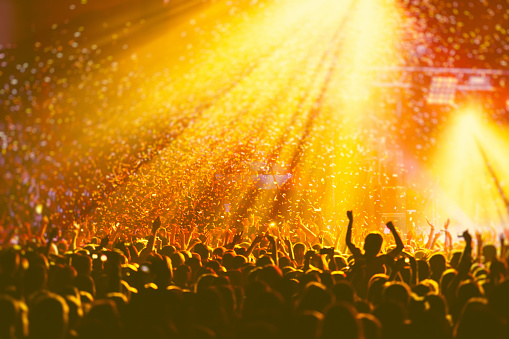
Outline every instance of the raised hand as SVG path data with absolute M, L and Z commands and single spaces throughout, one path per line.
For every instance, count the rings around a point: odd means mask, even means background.
M 312 258 L 316 255 L 316 251 L 314 250 L 308 250 L 305 254 L 305 259 L 307 259 L 308 260 Z
M 465 230 L 462 235 L 465 240 L 467 243 L 471 243 L 472 239 L 472 237 L 469 232 L 468 230 Z
M 276 242 L 276 237 L 272 235 L 268 234 L 268 231 L 265 236 L 269 242 L 274 243 Z
M 161 225 L 160 217 L 158 217 L 153 221 L 152 228 L 152 234 L 155 234 L 160 227 Z
M 327 247 L 325 248 L 321 251 L 325 253 L 323 254 L 329 255 L 331 258 L 334 257 L 334 252 L 335 254 L 334 247 Z
M 235 234 L 232 241 L 235 244 L 240 243 L 242 239 L 244 231 L 241 232 L 236 234 Z
M 475 234 L 476 235 L 476 239 L 480 244 L 482 241 L 482 233 L 478 231 L 477 230 Z
M 284 237 L 283 239 L 284 243 L 289 250 L 292 248 L 291 240 L 287 237 Z
M 448 230 L 448 228 L 450 224 L 450 219 L 448 218 L 446 222 L 444 224 L 444 229 L 447 230 Z
M 263 234 L 259 234 L 253 239 L 252 243 L 254 244 L 258 244 L 258 243 L 262 242 L 262 241 L 265 236 Z
M 274 227 L 271 228 L 272 233 L 277 237 L 280 237 L 280 233 L 278 228 L 274 226 Z
M 406 241 L 407 239 L 407 241 L 411 241 L 412 240 L 414 236 L 414 232 L 413 230 L 409 230 L 407 233 Z
M 392 221 L 388 221 L 386 225 L 388 229 L 392 231 L 395 230 L 395 227 Z
M 429 226 L 433 229 L 434 229 L 434 225 L 426 218 L 426 220 Z
M 106 236 L 102 238 L 100 243 L 100 247 L 103 248 L 107 247 L 107 246 L 109 243 L 109 235 L 106 235 Z
M 189 243 L 188 246 L 188 248 L 190 248 L 196 244 L 202 242 L 201 239 L 196 238 L 192 238 Z
M 54 228 L 53 227 L 49 233 L 49 239 L 52 240 L 58 236 L 58 229 L 59 228 L 55 227 Z
M 350 222 L 354 221 L 353 220 L 353 213 L 350 209 L 348 212 L 347 210 L 347 216 Z

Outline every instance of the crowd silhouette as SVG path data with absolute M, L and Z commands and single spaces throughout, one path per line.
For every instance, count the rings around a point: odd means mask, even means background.
M 435 239 L 412 240 L 414 245 L 405 244 L 396 226 L 391 222 L 387 223 L 391 238 L 378 231 L 368 233 L 364 238 L 352 235 L 366 234 L 363 225 L 355 225 L 353 211 L 347 211 L 348 226 L 339 228 L 337 239 L 326 239 L 313 223 L 298 219 L 294 225 L 262 224 L 255 218 L 246 219 L 238 229 L 220 228 L 200 232 L 196 227 L 184 227 L 156 218 L 145 234 L 120 227 L 83 232 L 79 228 L 64 235 L 46 219 L 40 233 L 25 243 L 2 247 L 0 258 L 0 337 L 5 338 L 354 338 L 507 338 L 509 334 L 509 287 L 504 238 L 500 238 L 501 245 L 483 244 L 481 233 L 474 240 L 467 230 L 462 235 L 462 244 L 451 243 L 452 250 L 444 251 L 442 247 L 430 248 L 430 242 L 441 243 Z M 324 246 L 331 240 L 340 248 Z M 474 242 L 478 248 L 474 257 Z M 433 228 L 429 236 L 435 238 Z
M 388 219 L 386 228 L 363 224 L 356 220 L 368 214 L 346 194 L 341 198 L 359 210 L 345 214 L 349 223 L 328 229 L 294 210 L 286 220 L 267 220 L 272 204 L 256 205 L 246 192 L 232 188 L 241 175 L 250 182 L 254 172 L 245 164 L 275 162 L 261 150 L 266 144 L 278 150 L 285 138 L 267 126 L 267 121 L 276 120 L 273 107 L 265 109 L 253 130 L 266 130 L 265 139 L 254 137 L 228 140 L 229 134 L 203 132 L 206 137 L 193 139 L 195 120 L 214 102 L 210 83 L 175 76 L 169 67 L 152 72 L 145 67 L 154 60 L 130 48 L 136 41 L 125 36 L 100 46 L 93 42 L 87 31 L 103 31 L 105 24 L 129 31 L 132 21 L 105 17 L 97 28 L 86 20 L 64 20 L 51 26 L 51 34 L 31 38 L 19 45 L 0 46 L 0 74 L 7 79 L 0 90 L 0 252 L 0 338 L 293 338 L 366 338 L 509 338 L 509 276 L 505 237 L 486 226 L 482 233 L 463 232 L 459 238 L 451 236 L 448 220 L 440 229 L 429 221 L 429 229 L 411 226 L 404 232 Z M 413 67 L 507 69 L 508 63 L 507 0 L 473 1 L 407 0 L 399 2 L 405 18 L 401 23 L 402 34 L 397 43 L 399 65 Z M 351 166 L 343 168 L 344 185 L 353 187 L 372 174 L 373 169 L 365 164 L 366 155 L 349 156 L 377 135 L 388 139 L 388 145 L 412 145 L 418 162 L 426 163 L 437 146 L 441 124 L 452 116 L 450 107 L 426 105 L 426 93 L 432 74 L 417 72 L 407 75 L 414 86 L 399 94 L 405 103 L 401 117 L 394 114 L 392 104 L 377 105 L 364 112 L 373 127 L 360 128 L 342 142 Z M 325 200 L 320 194 L 328 190 L 322 176 L 299 182 L 297 173 L 324 172 L 329 160 L 320 163 L 301 155 L 299 171 L 280 171 L 293 176 L 294 184 L 313 192 L 311 206 Z M 500 124 L 507 124 L 506 75 L 494 74 L 491 80 L 496 89 L 484 99 L 492 118 Z M 230 197 L 245 196 L 243 213 L 225 212 Z M 313 142 L 299 136 L 288 138 L 292 149 L 312 149 Z M 243 119 L 253 106 L 242 108 L 225 92 L 224 101 Z M 238 125 L 237 115 L 230 121 L 218 120 L 206 130 L 226 130 Z M 321 142 L 327 135 L 317 127 L 316 140 L 322 158 L 334 155 Z M 151 96 L 166 87 L 177 96 L 160 102 Z M 196 155 L 195 146 L 208 141 L 207 152 Z M 183 84 L 194 83 L 189 96 L 181 94 Z M 245 74 L 259 62 L 246 62 Z M 364 194 L 375 196 L 375 187 L 369 187 Z M 161 158 L 165 166 L 147 165 Z M 260 89 L 267 87 L 265 77 L 260 77 Z M 192 19 L 188 31 L 199 31 Z M 207 102 L 194 97 L 204 91 Z M 212 80 L 225 75 L 223 68 Z M 219 160 L 210 164 L 211 153 Z M 256 102 L 250 96 L 241 101 Z

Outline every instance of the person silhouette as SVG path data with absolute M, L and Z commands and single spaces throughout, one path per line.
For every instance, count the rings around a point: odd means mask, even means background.
M 352 282 L 360 297 L 365 297 L 369 281 L 374 274 L 386 273 L 387 266 L 391 266 L 395 258 L 401 253 L 404 248 L 402 240 L 391 221 L 386 224 L 388 228 L 391 232 L 396 242 L 396 247 L 385 254 L 379 254 L 383 243 L 383 238 L 381 234 L 377 232 L 372 232 L 366 236 L 364 244 L 364 253 L 356 246 L 352 242 L 353 212 L 347 210 L 347 215 L 349 222 L 346 237 L 346 244 L 353 256 L 355 261 L 351 272 L 352 278 Z

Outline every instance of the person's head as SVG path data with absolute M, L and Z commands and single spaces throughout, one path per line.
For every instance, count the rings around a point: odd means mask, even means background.
M 26 305 L 23 304 L 7 295 L 0 295 L 0 314 L 2 315 L 0 321 L 0 338 L 14 338 L 25 337 L 28 329 L 27 327 L 26 316 L 22 306 L 23 305 L 26 312 Z
M 277 326 L 274 325 L 268 322 L 257 321 L 255 322 L 240 322 L 237 332 L 238 332 L 237 338 L 250 339 L 257 339 L 261 338 L 268 339 L 278 339 L 282 337 L 279 334 Z M 201 338 L 206 338 L 202 336 Z M 214 334 L 214 338 L 216 337 Z
M 428 312 L 438 319 L 446 319 L 448 312 L 447 304 L 445 300 L 444 296 L 443 296 L 439 294 L 428 294 L 425 298 L 425 300 L 428 305 Z
M 495 246 L 491 244 L 488 244 L 483 247 L 482 253 L 484 257 L 484 262 L 488 263 L 489 262 L 493 261 L 497 256 L 497 251 Z
M 256 262 L 256 266 L 262 267 L 267 266 L 272 266 L 274 265 L 274 261 L 272 259 L 269 255 L 262 255 Z
M 398 303 L 403 306 L 404 309 L 407 310 L 409 305 L 411 292 L 409 286 L 402 282 L 387 282 L 384 287 L 384 298 L 383 298 L 385 302 L 393 302 Z
M 424 280 L 423 280 L 417 285 L 413 287 L 413 292 L 422 297 L 426 296 L 426 295 L 431 293 L 434 294 L 438 294 L 439 292 L 439 286 L 437 282 L 431 279 L 426 279 Z
M 278 290 L 284 298 L 288 303 L 293 303 L 294 299 L 298 294 L 300 290 L 300 284 L 298 280 L 287 275 L 280 281 L 278 288 Z
M 162 255 L 170 257 L 172 254 L 176 252 L 176 248 L 174 246 L 170 245 L 166 245 L 162 247 L 162 248 L 158 253 Z
M 257 279 L 262 281 L 272 288 L 276 288 L 281 280 L 282 280 L 283 276 L 281 269 L 273 265 L 269 265 L 262 267 L 257 275 Z
M 210 251 L 209 247 L 205 244 L 201 243 L 198 243 L 194 246 L 193 251 L 199 254 L 202 261 L 203 262 L 207 261 L 209 259 L 210 255 Z
M 68 246 L 67 241 L 63 240 L 62 240 L 57 243 L 58 254 L 59 253 L 61 253 L 62 254 L 68 251 Z
M 9 278 L 13 278 L 19 269 L 20 267 L 21 258 L 19 253 L 16 251 L 8 250 L 0 252 L 0 271 L 4 279 L 8 277 Z
M 242 246 L 242 244 L 240 245 L 238 245 L 234 247 L 234 251 L 236 255 L 242 255 L 244 256 L 246 254 L 247 248 Z
M 25 292 L 27 296 L 39 290 L 43 290 L 47 287 L 48 279 L 48 271 L 47 266 L 43 264 L 38 262 L 34 262 L 29 265 L 29 268 L 25 271 L 24 278 L 24 286 Z
M 442 274 L 446 269 L 447 268 L 446 263 L 446 259 L 443 253 L 435 253 L 430 257 L 429 262 L 431 273 L 434 279 L 440 278 Z
M 194 257 L 187 260 L 186 261 L 186 265 L 190 267 L 194 277 L 198 271 L 202 266 L 202 264 L 199 258 L 198 257 Z
M 222 265 L 223 266 L 228 270 L 230 270 L 232 267 L 232 262 L 236 255 L 234 251 L 227 251 L 223 256 L 221 261 Z
M 237 302 L 237 296 L 232 286 L 227 284 L 221 284 L 215 287 L 221 295 L 226 312 L 228 316 L 232 318 L 236 315 L 238 303 Z
M 293 339 L 314 339 L 318 337 L 323 319 L 323 314 L 319 312 L 313 311 L 308 310 L 298 314 L 295 316 L 290 327 L 290 331 L 289 336 Z
M 505 281 L 494 287 L 491 293 L 488 297 L 490 306 L 499 316 L 503 318 L 506 322 L 509 321 L 509 280 L 505 280 Z
M 88 275 L 91 273 L 92 267 L 92 258 L 86 255 L 77 254 L 73 254 L 71 257 L 71 264 L 75 269 L 78 275 Z
M 70 330 L 74 330 L 79 322 L 83 315 L 83 309 L 81 301 L 79 294 L 73 295 L 68 294 L 64 296 L 64 297 L 69 308 L 69 328 Z
M 215 274 L 207 273 L 200 275 L 195 285 L 195 291 L 196 293 L 202 290 L 210 287 L 215 285 L 218 278 L 219 277 Z
M 362 338 L 362 326 L 357 317 L 357 312 L 352 305 L 345 303 L 339 303 L 326 310 L 323 325 L 322 339 L 337 338 L 340 333 L 341 338 L 354 339 Z
M 363 329 L 364 337 L 366 339 L 381 339 L 382 337 L 381 328 L 381 324 L 379 320 L 374 316 L 372 314 L 366 313 L 362 313 L 360 314 L 359 315 L 359 319 L 361 323 Z
M 323 313 L 324 309 L 330 304 L 331 304 L 333 299 L 331 294 L 327 291 L 324 285 L 314 282 L 310 282 L 312 283 L 307 284 L 303 293 L 298 303 L 297 309 L 301 312 L 308 310 L 315 311 Z
M 180 252 L 176 252 L 170 255 L 170 256 L 172 267 L 177 267 L 185 263 L 185 259 L 184 255 Z
M 294 243 L 293 249 L 296 260 L 303 259 L 304 259 L 305 252 L 306 250 L 306 245 L 303 243 L 299 242 L 295 244 Z
M 421 281 L 429 278 L 430 274 L 430 268 L 429 263 L 425 260 L 424 260 L 420 259 L 422 260 L 417 260 L 417 269 L 418 277 L 419 281 Z
M 263 322 L 272 324 L 276 326 L 280 326 L 285 313 L 287 310 L 284 306 L 284 299 L 279 293 L 269 288 L 267 285 L 260 281 L 257 281 L 248 285 L 246 289 L 246 296 L 242 313 L 242 318 L 248 322 Z
M 356 299 L 356 294 L 354 289 L 352 285 L 349 281 L 345 280 L 338 283 L 337 283 L 333 286 L 332 291 L 335 296 L 336 301 L 341 302 L 346 302 L 352 305 L 353 305 Z
M 71 266 L 58 264 L 51 267 L 49 284 L 52 291 L 58 292 L 64 288 L 68 286 L 72 286 L 75 279 L 77 275 L 76 270 Z
M 181 266 L 177 267 L 174 273 L 173 282 L 178 286 L 182 288 L 185 288 L 190 284 L 191 280 L 191 269 L 186 265 L 179 265 Z
M 348 264 L 345 258 L 339 255 L 334 255 L 333 259 L 336 266 L 336 268 L 338 271 L 343 269 L 348 266 Z
M 173 276 L 173 269 L 171 260 L 166 256 L 162 256 L 158 254 L 151 254 L 146 261 L 150 262 L 150 267 L 152 272 L 155 276 L 154 283 L 155 281 L 156 285 L 162 288 L 168 286 Z
M 50 293 L 46 293 L 38 296 L 32 303 L 30 308 L 29 319 L 30 337 L 35 339 L 40 338 L 65 338 L 68 330 L 68 321 L 69 309 L 67 304 L 63 298 L 55 294 Z
M 453 251 L 450 257 L 450 263 L 449 263 L 451 267 L 452 268 L 456 269 L 460 261 L 462 253 L 462 251 L 458 250 L 454 250 L 456 251 Z
M 497 260 L 493 260 L 489 265 L 489 275 L 492 282 L 497 283 L 500 281 L 503 281 L 505 276 L 507 272 L 507 268 L 505 263 L 502 261 Z
M 122 326 L 121 319 L 115 301 L 111 299 L 104 299 L 95 301 L 88 313 L 85 315 L 78 331 L 80 338 L 90 339 L 94 338 L 109 338 L 120 337 Z
M 402 331 L 404 330 L 407 317 L 407 315 L 403 307 L 400 303 L 390 302 L 384 302 L 376 307 L 372 314 L 379 320 L 382 325 L 382 333 L 384 338 L 402 338 Z
M 246 257 L 242 255 L 238 255 L 234 257 L 231 264 L 231 269 L 235 270 L 240 269 L 243 265 L 247 263 L 248 261 Z
M 206 264 L 205 262 L 205 267 L 211 268 L 213 271 L 217 273 L 221 271 L 222 267 L 218 260 L 209 260 Z
M 482 338 L 491 338 L 500 339 L 505 338 L 503 331 L 504 326 L 493 310 L 489 308 L 485 300 L 478 298 L 473 298 L 467 302 L 454 329 L 454 338 L 459 339 Z
M 467 280 L 460 283 L 456 292 L 457 305 L 457 309 L 453 311 L 453 315 L 458 315 L 464 305 L 466 305 L 469 300 L 473 298 L 479 298 L 483 297 L 483 290 L 476 282 Z
M 444 295 L 446 294 L 446 290 L 449 285 L 449 284 L 456 276 L 457 272 L 453 269 L 449 269 L 444 272 L 443 273 L 440 279 L 439 284 L 440 289 L 440 293 Z
M 384 288 L 384 284 L 389 280 L 388 276 L 384 274 L 375 274 L 370 280 L 368 286 L 368 290 L 367 297 L 368 301 L 372 303 L 375 306 L 381 303 L 382 301 L 383 292 Z
M 365 254 L 369 256 L 375 256 L 379 253 L 383 243 L 383 238 L 381 234 L 377 232 L 373 232 L 369 234 L 368 234 L 365 239 L 364 248 Z
M 224 253 L 224 248 L 222 247 L 219 247 L 215 248 L 212 252 L 212 256 L 215 258 L 222 258 L 222 257 Z

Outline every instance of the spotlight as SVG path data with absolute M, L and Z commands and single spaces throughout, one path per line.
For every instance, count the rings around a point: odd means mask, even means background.
M 432 78 L 430 88 L 430 92 L 427 98 L 428 104 L 449 105 L 454 103 L 457 88 L 458 84 L 458 80 L 456 77 L 444 76 L 436 76 Z

